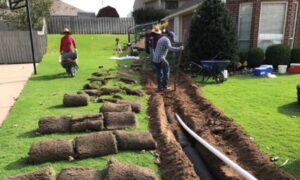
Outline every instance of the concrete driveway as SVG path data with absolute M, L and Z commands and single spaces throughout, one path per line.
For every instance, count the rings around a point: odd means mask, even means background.
M 33 65 L 31 64 L 20 64 L 16 65 L 0 65 L 0 127 L 1 127 L 8 114 L 10 110 L 13 106 L 20 94 L 32 73 L 33 73 Z

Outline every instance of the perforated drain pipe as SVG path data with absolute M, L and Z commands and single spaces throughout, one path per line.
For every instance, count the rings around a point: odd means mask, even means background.
M 193 137 L 200 143 L 216 156 L 229 166 L 235 170 L 237 172 L 248 180 L 257 180 L 256 178 L 244 169 L 231 160 L 226 156 L 216 149 L 203 139 L 190 129 L 183 121 L 177 113 L 175 113 L 177 119 L 183 128 Z

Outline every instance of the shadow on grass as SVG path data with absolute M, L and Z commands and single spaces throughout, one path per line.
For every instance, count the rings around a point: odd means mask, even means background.
M 289 171 L 289 173 L 293 175 L 296 179 L 299 179 L 300 177 L 300 170 L 299 172 L 300 166 L 300 159 L 295 160 L 294 162 L 283 167 L 284 169 Z
M 47 109 L 73 109 L 78 108 L 85 107 L 87 106 L 81 106 L 71 107 L 67 107 L 61 104 L 57 105 L 56 105 L 48 107 Z
M 53 80 L 58 79 L 69 78 L 69 76 L 65 73 L 57 73 L 59 74 L 55 74 L 40 76 L 35 76 L 31 77 L 30 81 L 31 80 L 38 81 Z
M 18 135 L 17 138 L 31 138 L 36 137 L 35 132 L 37 131 L 33 130 L 31 131 L 25 132 Z
M 15 170 L 24 168 L 29 165 L 27 163 L 28 158 L 26 157 L 22 157 L 24 158 L 21 158 L 15 161 L 10 163 L 6 166 L 5 167 L 4 169 L 7 170 Z
M 278 112 L 289 116 L 294 115 L 300 115 L 300 106 L 297 102 L 293 102 L 291 103 L 290 103 L 283 105 L 279 107 L 278 108 Z

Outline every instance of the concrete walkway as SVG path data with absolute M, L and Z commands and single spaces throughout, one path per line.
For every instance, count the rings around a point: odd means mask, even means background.
M 1 127 L 8 114 L 10 110 L 13 106 L 19 96 L 25 85 L 27 81 L 33 72 L 33 65 L 31 64 L 19 64 L 17 65 L 0 65 L 0 127 Z

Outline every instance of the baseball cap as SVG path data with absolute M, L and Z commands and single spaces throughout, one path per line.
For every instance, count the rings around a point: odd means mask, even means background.
M 175 33 L 172 31 L 168 31 L 167 36 L 169 36 L 174 42 L 175 40 Z

